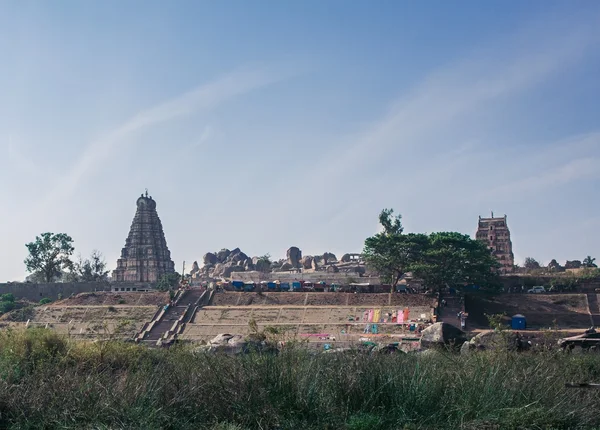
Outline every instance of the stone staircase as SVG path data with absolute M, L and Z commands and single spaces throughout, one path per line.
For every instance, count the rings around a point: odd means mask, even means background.
M 440 305 L 438 308 L 438 315 L 437 322 L 443 322 L 448 323 L 460 328 L 461 324 L 460 320 L 457 316 L 458 312 L 464 311 L 464 304 L 460 296 L 443 296 L 442 298 L 446 300 L 446 306 L 441 307 L 441 297 L 440 300 Z
M 186 323 L 190 321 L 201 306 L 212 297 L 211 292 L 202 289 L 179 290 L 171 305 L 161 308 L 150 322 L 145 324 L 141 331 L 136 337 L 136 342 L 159 346 L 172 343 L 183 330 Z
M 600 309 L 598 299 L 596 293 L 587 293 L 587 298 L 590 315 L 591 322 L 592 326 L 596 327 L 600 327 Z

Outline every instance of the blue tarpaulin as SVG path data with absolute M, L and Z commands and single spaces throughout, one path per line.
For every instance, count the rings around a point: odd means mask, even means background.
M 296 289 L 301 289 L 302 287 L 300 282 L 293 282 L 292 285 L 293 289 L 298 290 Z
M 269 289 L 275 289 L 277 288 L 277 284 L 274 282 L 268 282 L 267 285 Z
M 244 282 L 242 281 L 232 281 L 232 286 L 239 289 L 244 287 Z
M 290 289 L 290 287 L 289 283 L 281 283 L 280 285 L 280 289 L 286 291 Z

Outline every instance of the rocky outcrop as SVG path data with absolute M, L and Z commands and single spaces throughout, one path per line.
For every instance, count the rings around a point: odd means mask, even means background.
M 287 262 L 295 268 L 300 267 L 300 263 L 302 258 L 302 254 L 300 249 L 294 246 L 288 249 L 286 253 L 287 258 Z
M 217 263 L 218 262 L 217 255 L 213 254 L 215 253 L 206 253 L 203 257 L 203 264 L 206 265 L 213 265 Z
M 480 333 L 474 337 L 469 341 L 464 343 L 461 348 L 461 354 L 465 355 L 475 351 L 496 350 L 501 350 L 520 351 L 527 350 L 531 346 L 530 342 L 525 341 L 519 333 L 508 331 L 492 331 Z
M 420 342 L 422 347 L 427 348 L 446 345 L 459 346 L 467 340 L 466 335 L 463 331 L 450 324 L 442 322 L 437 322 L 423 330 Z
M 217 252 L 208 252 L 202 257 L 203 264 L 202 268 L 192 267 L 192 278 L 210 281 L 216 278 L 229 278 L 232 273 L 243 271 L 247 272 L 256 271 L 264 273 L 277 272 L 284 272 L 296 270 L 313 271 L 326 271 L 331 274 L 341 272 L 361 276 L 366 272 L 364 263 L 360 259 L 358 254 L 345 254 L 339 262 L 335 254 L 328 252 L 315 256 L 308 255 L 303 257 L 301 250 L 297 247 L 290 247 L 285 254 L 287 258 L 271 262 L 270 259 L 257 256 L 250 257 L 238 248 L 232 250 L 222 249 Z
M 338 262 L 337 258 L 336 258 L 335 254 L 327 252 L 325 252 L 322 256 L 322 263 L 326 265 Z
M 197 261 L 194 261 L 192 265 L 192 267 L 190 271 L 190 274 L 193 278 L 195 274 L 200 271 L 199 265 L 198 265 Z
M 313 264 L 314 260 L 312 256 L 308 255 L 309 256 L 304 256 L 301 261 L 302 268 L 307 269 L 312 269 Z
M 231 251 L 227 249 L 223 249 L 217 253 L 217 259 L 219 262 L 223 262 L 228 258 L 231 253 Z

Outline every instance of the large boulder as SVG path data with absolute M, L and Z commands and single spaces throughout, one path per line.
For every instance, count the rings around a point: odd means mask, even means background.
M 243 266 L 234 265 L 230 265 L 226 264 L 221 276 L 226 277 L 230 277 L 232 273 L 237 272 L 244 272 L 245 270 Z
M 286 253 L 287 258 L 287 262 L 293 266 L 295 268 L 300 267 L 300 262 L 302 258 L 302 254 L 300 249 L 294 246 L 288 249 Z
M 213 265 L 217 263 L 218 262 L 217 258 L 217 254 L 216 256 L 214 253 L 207 252 L 203 257 L 203 264 L 206 265 Z
M 467 354 L 473 351 L 494 350 L 500 350 L 521 351 L 529 349 L 531 344 L 523 339 L 519 333 L 510 331 L 491 331 L 480 333 L 464 344 L 461 349 L 461 354 Z
M 326 272 L 331 273 L 337 273 L 339 272 L 339 268 L 338 267 L 333 265 L 328 265 L 326 269 Z
M 284 262 L 278 270 L 279 271 L 288 271 L 295 268 L 288 262 Z
M 232 250 L 230 255 L 227 259 L 233 262 L 236 263 L 242 262 L 242 266 L 249 257 L 238 248 L 234 249 L 236 250 Z
M 437 322 L 423 330 L 421 340 L 421 347 L 427 348 L 431 347 L 449 345 L 458 346 L 467 340 L 466 335 L 463 331 L 451 324 L 443 322 Z
M 199 265 L 198 265 L 197 261 L 194 261 L 192 265 L 191 272 L 190 270 L 190 275 L 193 276 L 198 272 L 200 271 Z
M 223 263 L 218 263 L 214 266 L 213 275 L 213 276 L 218 277 L 223 276 L 223 273 L 226 267 L 227 266 Z
M 336 263 L 337 261 L 335 254 L 329 252 L 325 252 L 322 257 L 323 263 L 324 264 L 329 264 Z
M 340 262 L 345 263 L 350 262 L 351 260 L 350 254 L 347 253 L 341 256 L 343 257 L 340 258 Z
M 309 256 L 304 256 L 301 261 L 302 267 L 305 269 L 311 269 L 313 264 L 314 259 L 313 258 L 312 256 L 308 255 Z
M 224 263 L 231 253 L 232 252 L 228 249 L 226 249 L 224 248 L 216 254 L 218 262 L 223 263 Z

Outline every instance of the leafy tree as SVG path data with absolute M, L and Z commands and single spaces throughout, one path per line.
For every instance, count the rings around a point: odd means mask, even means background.
M 524 262 L 524 265 L 525 269 L 531 270 L 534 269 L 540 269 L 541 267 L 539 262 L 533 258 L 531 257 L 527 257 Z
M 412 266 L 414 274 L 423 280 L 428 287 L 439 290 L 446 286 L 458 288 L 468 285 L 476 285 L 491 288 L 498 286 L 498 272 L 499 264 L 484 243 L 474 240 L 467 235 L 454 232 L 440 232 L 429 235 L 427 247 L 422 254 L 422 258 Z
M 181 277 L 178 273 L 174 272 L 175 273 L 167 273 L 162 276 L 158 282 L 156 288 L 161 291 L 166 291 L 174 289 L 179 283 Z
M 32 273 L 39 272 L 43 273 L 45 282 L 51 282 L 56 279 L 57 275 L 60 275 L 62 269 L 70 269 L 74 266 L 70 258 L 74 250 L 72 245 L 73 241 L 71 237 L 64 233 L 55 234 L 51 233 L 42 233 L 41 236 L 37 236 L 35 241 L 25 245 L 29 251 L 29 255 L 24 262 L 28 271 Z
M 78 280 L 85 282 L 94 282 L 107 280 L 109 271 L 106 268 L 106 263 L 102 254 L 102 253 L 97 250 L 93 250 L 89 259 L 82 260 L 81 256 L 79 256 L 79 260 L 75 265 L 75 269 L 74 271 Z
M 390 282 L 393 291 L 403 275 L 410 270 L 412 265 L 420 261 L 422 252 L 426 248 L 428 241 L 427 236 L 422 234 L 403 234 L 403 227 L 401 223 L 401 215 L 394 216 L 393 209 L 384 209 L 379 216 L 379 221 L 384 231 L 366 239 L 363 253 L 366 263 L 378 272 L 385 282 Z
M 591 256 L 588 256 L 583 260 L 582 265 L 587 268 L 596 268 L 597 266 L 595 263 L 596 258 L 592 258 Z
M 272 263 L 270 254 L 266 254 L 264 255 L 259 257 L 257 262 L 256 265 L 256 270 L 266 273 L 271 271 L 271 267 Z

